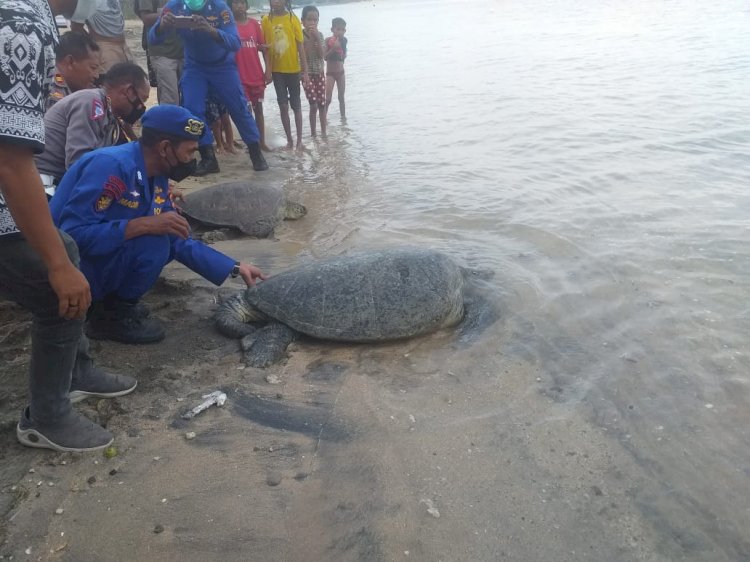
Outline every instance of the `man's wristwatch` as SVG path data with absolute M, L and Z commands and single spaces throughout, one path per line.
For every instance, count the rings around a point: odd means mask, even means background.
M 235 262 L 235 264 L 231 271 L 231 278 L 236 278 L 239 276 L 240 272 L 240 262 Z

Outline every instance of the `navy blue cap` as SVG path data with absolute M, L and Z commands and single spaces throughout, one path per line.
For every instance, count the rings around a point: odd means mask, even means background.
M 186 109 L 180 106 L 168 104 L 154 106 L 147 110 L 141 119 L 142 127 L 154 130 L 188 140 L 198 140 L 203 136 L 205 129 L 205 124 L 199 119 Z

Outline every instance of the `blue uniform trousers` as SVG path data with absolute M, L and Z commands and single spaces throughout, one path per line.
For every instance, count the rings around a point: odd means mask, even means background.
M 258 129 L 254 119 L 247 107 L 247 101 L 240 80 L 237 68 L 234 63 L 223 63 L 214 67 L 206 67 L 188 63 L 185 68 L 180 82 L 182 92 L 183 106 L 201 120 L 206 122 L 206 104 L 209 88 L 216 99 L 222 103 L 226 108 L 237 127 L 241 138 L 247 144 L 258 143 L 260 138 Z M 209 126 L 199 143 L 201 147 L 214 144 L 214 140 Z
M 112 254 L 82 257 L 80 267 L 91 287 L 92 300 L 101 301 L 106 295 L 114 293 L 119 299 L 132 302 L 137 301 L 153 287 L 165 265 L 174 258 L 170 237 L 166 235 L 145 235 L 128 240 Z

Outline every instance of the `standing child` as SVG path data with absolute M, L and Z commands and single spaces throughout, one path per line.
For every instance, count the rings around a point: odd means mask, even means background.
M 215 153 L 219 154 L 222 153 L 237 154 L 234 145 L 234 137 L 231 120 L 226 107 L 218 101 L 216 97 L 209 92 L 206 104 L 206 122 L 210 127 L 216 143 Z M 197 176 L 202 176 L 213 172 L 204 168 L 205 173 L 197 171 L 193 174 Z M 217 165 L 215 172 L 219 171 Z
M 346 122 L 345 107 L 345 90 L 346 82 L 345 78 L 344 61 L 347 54 L 346 23 L 344 19 L 336 17 L 332 21 L 332 26 L 331 30 L 333 35 L 326 40 L 325 45 L 325 60 L 327 61 L 326 82 L 326 111 L 332 100 L 332 96 L 334 85 L 336 84 L 342 122 Z
M 261 147 L 265 152 L 269 150 L 265 142 L 263 106 L 265 86 L 265 74 L 259 58 L 262 52 L 266 68 L 268 68 L 269 63 L 264 35 L 259 22 L 253 18 L 248 18 L 247 14 L 248 4 L 247 0 L 232 0 L 231 6 L 236 22 L 241 45 L 235 56 L 241 82 L 246 96 L 254 114 L 255 120 L 259 130 Z
M 324 70 L 324 37 L 318 30 L 319 12 L 315 6 L 310 5 L 304 7 L 302 13 L 302 20 L 304 40 L 304 49 L 308 70 L 308 82 L 304 89 L 310 108 L 309 116 L 312 136 L 316 137 L 316 117 L 319 112 L 321 133 L 322 137 L 326 139 L 326 80 Z
M 270 0 L 270 13 L 262 18 L 262 29 L 269 48 L 269 64 L 266 70 L 266 83 L 273 82 L 280 110 L 280 115 L 287 139 L 287 148 L 292 149 L 293 143 L 288 109 L 290 105 L 294 112 L 297 135 L 297 150 L 302 150 L 302 118 L 300 94 L 300 66 L 302 71 L 302 80 L 306 85 L 308 81 L 307 57 L 299 55 L 303 52 L 303 35 L 300 21 L 292 11 L 290 0 Z

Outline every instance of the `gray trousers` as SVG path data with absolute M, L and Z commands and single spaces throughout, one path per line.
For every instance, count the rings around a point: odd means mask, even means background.
M 164 104 L 180 105 L 180 99 L 179 84 L 183 69 L 183 59 L 173 59 L 161 56 L 150 56 L 151 62 L 157 78 L 157 97 L 159 105 Z
M 89 352 L 88 340 L 82 333 L 83 321 L 62 319 L 58 313 L 58 299 L 49 282 L 46 266 L 38 255 L 21 236 L 0 236 L 0 297 L 14 301 L 33 314 L 31 355 L 29 380 L 31 419 L 42 424 L 53 423 L 71 411 L 69 396 L 72 380 L 81 383 L 96 373 Z M 72 262 L 77 266 L 79 262 L 79 254 L 76 244 L 67 234 L 60 232 L 66 250 Z

